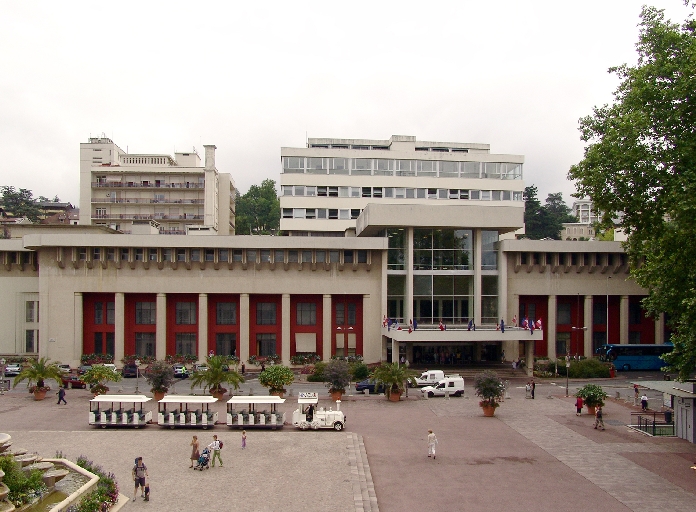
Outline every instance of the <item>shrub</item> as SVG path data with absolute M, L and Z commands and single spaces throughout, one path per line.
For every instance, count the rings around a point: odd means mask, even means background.
M 147 369 L 144 375 L 146 380 L 151 385 L 151 392 L 166 393 L 174 381 L 174 371 L 171 365 L 164 361 L 154 361 Z
M 68 508 L 66 512 L 101 512 L 110 510 L 114 504 L 118 501 L 119 488 L 117 482 L 113 473 L 105 473 L 102 468 L 83 456 L 80 456 L 77 461 L 77 465 L 97 475 L 99 478 L 96 489 L 83 497 L 79 503 Z
M 596 359 L 585 359 L 578 362 L 571 362 L 571 366 L 568 373 L 570 378 L 609 378 L 610 376 L 609 366 Z
M 600 386 L 593 384 L 588 384 L 580 388 L 574 396 L 583 398 L 585 405 L 589 407 L 604 406 L 604 400 L 608 395 L 604 392 Z
M 346 387 L 349 385 L 351 377 L 349 365 L 346 360 L 333 359 L 327 363 L 324 370 L 324 381 L 329 389 L 329 392 L 344 392 Z
M 365 379 L 369 377 L 370 372 L 368 366 L 362 362 L 356 362 L 351 365 L 351 371 L 354 381 L 360 381 Z
M 259 374 L 259 382 L 263 387 L 268 387 L 270 392 L 284 392 L 285 390 L 284 386 L 292 384 L 294 380 L 294 373 L 289 367 L 281 365 L 273 365 L 268 367 Z
M 314 366 L 313 373 L 307 377 L 307 382 L 324 382 L 324 373 L 326 366 L 326 362 L 317 362 Z
M 498 401 L 503 395 L 504 391 L 503 382 L 494 371 L 487 370 L 477 375 L 476 375 L 474 384 L 475 390 L 475 394 L 482 399 L 479 405 L 483 407 L 491 407 L 495 408 L 499 406 Z
M 0 456 L 0 471 L 4 472 L 3 482 L 9 489 L 8 499 L 18 508 L 47 493 L 48 491 L 42 480 L 43 471 L 33 470 L 27 473 L 21 470 L 17 465 L 11 455 Z

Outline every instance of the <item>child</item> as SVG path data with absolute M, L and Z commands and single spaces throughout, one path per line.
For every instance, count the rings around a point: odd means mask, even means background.
M 246 432 L 244 429 L 242 432 L 242 449 L 245 449 L 246 447 Z
M 577 397 L 576 402 L 576 416 L 580 416 L 582 412 L 583 403 L 583 399 L 581 397 Z
M 150 495 L 150 489 L 149 478 L 146 478 L 144 501 L 149 501 Z
M 605 430 L 605 425 L 604 427 L 602 408 L 601 406 L 597 406 L 596 409 L 595 417 L 594 430 L 601 426 L 601 430 Z

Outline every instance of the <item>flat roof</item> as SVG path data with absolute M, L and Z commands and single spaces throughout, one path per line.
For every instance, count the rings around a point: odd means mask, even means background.
M 213 403 L 218 401 L 218 399 L 211 395 L 165 395 L 162 399 L 157 402 L 162 403 Z
M 97 396 L 90 400 L 90 402 L 125 402 L 144 403 L 153 399 L 144 395 L 115 395 L 103 394 Z
M 264 396 L 234 396 L 226 402 L 229 404 L 267 404 L 275 404 L 284 403 L 285 399 L 278 396 L 272 395 Z
M 675 383 L 671 381 L 637 381 L 632 383 L 649 389 L 658 391 L 682 398 L 687 398 L 696 399 L 696 393 L 691 392 L 675 387 Z

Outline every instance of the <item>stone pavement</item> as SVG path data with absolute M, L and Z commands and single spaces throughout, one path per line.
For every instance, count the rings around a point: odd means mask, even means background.
M 53 400 L 34 402 L 28 395 L 17 390 L 0 398 L 0 431 L 11 433 L 15 445 L 52 457 L 58 449 L 71 459 L 84 454 L 115 474 L 124 494 L 132 495 L 130 472 L 135 456 L 142 455 L 151 475 L 152 502 L 129 502 L 124 511 L 146 507 L 153 511 L 188 510 L 197 505 L 210 512 L 234 509 L 300 511 L 311 509 L 335 511 L 393 512 L 423 508 L 439 510 L 573 511 L 591 509 L 629 511 L 696 510 L 696 473 L 689 468 L 696 459 L 696 446 L 679 439 L 651 438 L 626 428 L 633 408 L 622 401 L 610 400 L 605 408 L 606 431 L 593 430 L 591 416 L 574 416 L 574 398 L 563 398 L 564 390 L 542 382 L 537 388 L 537 400 L 525 399 L 522 381 L 511 389 L 512 398 L 501 404 L 494 418 L 484 418 L 475 397 L 421 400 L 413 389 L 410 398 L 394 404 L 379 396 L 347 396 L 341 407 L 348 417 L 346 431 L 301 432 L 287 426 L 281 431 L 248 430 L 248 449 L 240 450 L 241 432 L 219 425 L 213 430 L 169 430 L 153 425 L 139 430 L 93 429 L 87 425 L 89 392 L 77 390 L 68 391 L 68 406 L 57 406 Z M 196 433 L 203 444 L 210 441 L 214 432 L 226 443 L 222 455 L 225 465 L 201 473 L 188 468 L 191 436 Z M 427 458 L 426 429 L 433 428 L 439 439 L 437 460 Z M 287 413 L 296 407 L 291 396 L 283 407 Z

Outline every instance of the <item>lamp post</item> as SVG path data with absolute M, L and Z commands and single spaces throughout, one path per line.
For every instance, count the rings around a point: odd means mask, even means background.
M 139 368 L 141 364 L 141 360 L 137 359 L 133 362 L 136 366 L 136 386 L 135 393 L 139 395 Z
M 566 350 L 566 395 L 564 396 L 568 397 L 569 395 L 569 371 L 570 365 L 569 352 L 570 351 Z M 584 327 L 576 327 L 574 326 L 571 328 L 573 332 L 578 331 L 586 331 L 588 327 L 582 326 Z
M 3 357 L 0 361 L 1 380 L 0 381 L 0 395 L 4 395 L 5 393 L 5 367 L 6 361 Z

